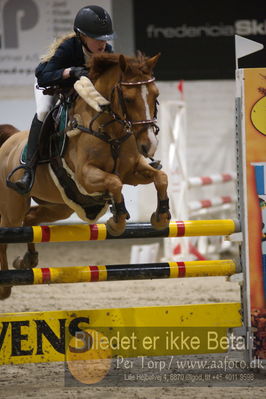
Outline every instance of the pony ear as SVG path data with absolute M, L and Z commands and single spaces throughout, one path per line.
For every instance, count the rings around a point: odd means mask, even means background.
M 142 68 L 143 72 L 149 73 L 150 72 L 154 69 L 157 63 L 157 62 L 161 55 L 161 53 L 158 53 L 158 54 L 152 57 L 145 61 L 145 62 Z
M 119 59 L 119 65 L 123 73 L 128 72 L 131 70 L 130 66 L 127 62 L 125 56 L 122 54 L 120 54 Z

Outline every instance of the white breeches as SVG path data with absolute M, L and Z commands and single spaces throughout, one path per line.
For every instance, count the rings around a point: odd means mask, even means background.
M 47 114 L 50 110 L 54 102 L 54 96 L 49 95 L 45 95 L 43 94 L 43 90 L 41 90 L 36 87 L 37 83 L 36 79 L 34 86 L 34 90 L 36 105 L 36 109 L 37 117 L 39 121 L 43 122 Z

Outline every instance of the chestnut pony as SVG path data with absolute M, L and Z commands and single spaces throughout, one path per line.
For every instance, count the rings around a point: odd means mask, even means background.
M 28 131 L 20 132 L 11 125 L 0 125 L 0 209 L 1 227 L 32 226 L 68 218 L 75 211 L 85 222 L 94 223 L 106 212 L 111 202 L 113 216 L 107 221 L 107 228 L 110 234 L 118 236 L 123 233 L 128 215 L 122 193 L 123 184 L 136 185 L 154 183 L 157 193 L 157 208 L 150 218 L 154 228 L 163 229 L 168 226 L 170 219 L 167 191 L 167 177 L 164 172 L 153 167 L 147 162 L 147 157 L 153 157 L 156 149 L 158 128 L 156 122 L 157 97 L 159 93 L 154 80 L 153 71 L 159 55 L 149 58 L 143 56 L 129 57 L 117 54 L 94 54 L 90 63 L 90 78 L 99 94 L 110 102 L 103 110 L 97 111 L 91 107 L 86 99 L 88 90 L 86 86 L 89 80 L 83 76 L 74 86 L 77 93 L 70 109 L 68 126 L 66 132 L 68 139 L 65 151 L 55 167 L 51 167 L 51 162 L 38 164 L 34 183 L 30 193 L 26 195 L 19 194 L 7 186 L 6 179 L 19 164 L 22 151 L 27 141 Z M 56 171 L 57 167 L 71 180 L 71 185 L 75 185 L 82 200 L 89 198 L 94 201 L 92 207 L 83 205 L 70 198 Z M 30 243 L 24 257 L 17 258 L 12 265 L 18 269 L 35 267 L 39 261 L 34 245 Z M 7 244 L 0 244 L 0 261 L 2 270 L 8 269 L 6 252 Z M 11 292 L 11 287 L 0 287 L 0 299 L 7 298 Z M 29 206 L 33 197 L 39 206 Z M 14 175 L 17 179 L 23 171 L 17 170 Z M 101 207 L 96 207 L 98 201 Z

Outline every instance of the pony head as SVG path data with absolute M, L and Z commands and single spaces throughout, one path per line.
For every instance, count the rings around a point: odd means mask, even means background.
M 92 56 L 89 66 L 90 70 L 90 77 L 97 91 L 110 103 L 110 107 L 114 115 L 127 126 L 132 130 L 135 136 L 138 149 L 140 153 L 147 157 L 152 157 L 157 149 L 158 141 L 157 136 L 159 129 L 157 125 L 157 99 L 159 91 L 155 83 L 155 79 L 153 75 L 153 70 L 161 54 L 148 58 L 139 53 L 136 57 L 130 57 L 118 54 L 99 53 Z M 118 131 L 123 127 L 113 124 L 109 127 Z

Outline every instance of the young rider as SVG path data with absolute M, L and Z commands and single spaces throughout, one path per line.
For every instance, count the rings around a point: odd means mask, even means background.
M 112 46 L 106 42 L 114 38 L 114 34 L 112 25 L 112 21 L 108 13 L 101 7 L 93 5 L 81 8 L 76 15 L 74 22 L 74 33 L 63 38 L 59 41 L 57 41 L 51 50 L 51 54 L 44 58 L 36 69 L 35 73 L 38 85 L 35 89 L 36 108 L 36 112 L 31 125 L 28 142 L 26 165 L 23 166 L 24 172 L 23 176 L 11 186 L 20 194 L 27 194 L 33 185 L 41 129 L 43 122 L 53 103 L 53 96 L 43 94 L 43 91 L 38 89 L 38 86 L 43 88 L 52 86 L 56 86 L 64 88 L 69 88 L 73 87 L 74 82 L 82 76 L 86 76 L 89 72 L 85 67 L 86 62 L 92 53 L 101 52 L 113 52 Z

